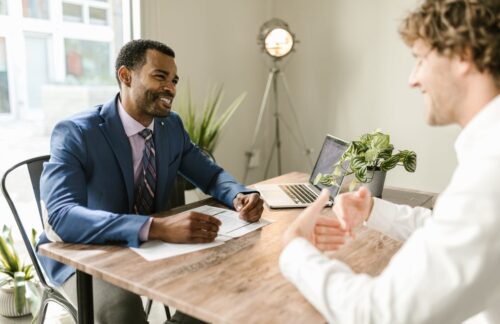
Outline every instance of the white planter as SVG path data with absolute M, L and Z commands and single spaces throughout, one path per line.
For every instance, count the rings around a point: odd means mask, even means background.
M 30 312 L 27 303 L 21 313 L 17 313 L 16 311 L 14 295 L 14 289 L 10 287 L 0 287 L 0 315 L 7 317 L 18 317 L 30 314 Z

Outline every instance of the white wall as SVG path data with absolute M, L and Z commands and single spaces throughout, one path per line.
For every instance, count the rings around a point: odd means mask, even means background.
M 443 190 L 456 164 L 453 143 L 458 131 L 458 127 L 432 128 L 425 124 L 423 101 L 419 93 L 407 87 L 407 78 L 413 63 L 411 53 L 399 38 L 397 31 L 399 20 L 418 2 L 414 0 L 357 1 L 335 0 L 278 0 L 274 2 L 262 0 L 215 0 L 207 1 L 185 0 L 143 1 L 143 37 L 161 40 L 172 46 L 176 52 L 179 72 L 183 80 L 189 78 L 194 92 L 201 96 L 209 83 L 224 82 L 226 90 L 226 101 L 244 91 L 249 92 L 246 101 L 228 125 L 216 153 L 217 161 L 238 178 L 242 178 L 245 162 L 244 151 L 249 148 L 267 75 L 266 61 L 255 44 L 259 26 L 274 15 L 288 22 L 300 42 L 284 70 L 289 83 L 293 101 L 308 145 L 314 148 L 314 161 L 326 132 L 349 140 L 357 138 L 359 134 L 379 128 L 390 133 L 396 148 L 415 150 L 418 156 L 417 173 L 407 174 L 401 167 L 388 173 L 387 184 L 397 186 L 433 191 Z M 295 170 L 310 171 L 306 158 L 287 131 L 283 129 L 284 172 Z M 268 120 L 264 126 L 259 146 L 269 149 L 273 138 L 272 123 Z M 291 125 L 292 120 L 285 96 L 279 98 L 282 117 Z M 261 168 L 251 172 L 250 183 L 263 177 L 263 166 L 269 151 L 261 159 Z M 274 161 L 271 175 L 276 174 Z M 266 117 L 273 116 L 269 110 Z

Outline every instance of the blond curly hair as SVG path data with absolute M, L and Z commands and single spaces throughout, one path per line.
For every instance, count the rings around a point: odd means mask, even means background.
M 449 56 L 458 56 L 463 57 L 469 49 L 475 64 L 480 72 L 487 71 L 492 75 L 498 88 L 500 88 L 500 0 L 425 0 L 422 5 L 408 15 L 403 21 L 400 27 L 399 32 L 404 41 L 410 46 L 418 39 L 423 40 L 439 53 Z

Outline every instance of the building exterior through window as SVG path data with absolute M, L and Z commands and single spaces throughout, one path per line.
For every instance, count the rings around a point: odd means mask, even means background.
M 57 115 L 62 108 L 56 106 L 70 103 L 73 98 L 83 105 L 87 104 L 92 105 L 105 96 L 102 89 L 107 89 L 111 92 L 117 90 L 114 74 L 114 60 L 119 49 L 123 44 L 129 28 L 122 14 L 127 11 L 128 0 L 0 0 L 0 121 L 6 118 L 10 120 L 41 119 Z

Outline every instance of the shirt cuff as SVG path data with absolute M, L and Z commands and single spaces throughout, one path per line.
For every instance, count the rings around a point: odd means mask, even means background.
M 390 202 L 378 198 L 374 198 L 374 203 L 371 214 L 366 222 L 367 226 L 383 233 L 389 233 L 392 226 L 393 226 L 393 222 L 397 215 L 397 209 L 396 205 Z
M 150 217 L 149 220 L 144 223 L 140 230 L 139 234 L 139 238 L 141 242 L 145 242 L 148 241 L 150 227 L 152 222 L 152 217 Z

